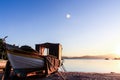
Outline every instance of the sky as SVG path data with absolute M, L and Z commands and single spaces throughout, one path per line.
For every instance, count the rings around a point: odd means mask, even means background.
M 8 36 L 6 42 L 10 44 L 15 44 L 19 46 L 24 45 L 29 45 L 33 47 L 34 49 L 35 45 L 35 44 L 48 42 L 55 43 L 59 43 L 61 44 L 63 48 L 62 55 L 65 56 L 74 56 L 93 55 L 97 55 L 112 54 L 110 53 L 116 54 L 116 53 L 120 54 L 120 0 L 0 0 L 0 37 L 2 38 L 6 36 Z

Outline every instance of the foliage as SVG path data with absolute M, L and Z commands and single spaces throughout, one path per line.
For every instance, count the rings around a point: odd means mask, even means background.
M 3 40 L 4 39 L 0 39 L 0 59 L 7 59 L 6 49 L 5 44 Z

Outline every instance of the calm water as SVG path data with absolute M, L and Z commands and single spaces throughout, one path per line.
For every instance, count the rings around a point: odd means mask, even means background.
M 64 66 L 67 71 L 75 72 L 73 71 L 80 72 L 95 72 L 104 73 L 108 73 L 113 72 L 120 73 L 120 60 L 108 60 L 94 59 L 65 59 L 64 62 Z

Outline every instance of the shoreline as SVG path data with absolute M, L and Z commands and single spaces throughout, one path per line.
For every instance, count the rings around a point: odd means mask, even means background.
M 33 76 L 26 77 L 28 78 L 25 80 L 120 80 L 120 73 L 113 73 L 115 72 L 111 73 L 113 72 L 109 73 L 97 73 L 87 72 L 89 73 L 83 72 L 57 72 L 57 73 L 49 75 L 48 77 L 41 77 L 37 75 Z M 1 80 L 2 74 L 2 72 L 0 72 L 0 80 Z

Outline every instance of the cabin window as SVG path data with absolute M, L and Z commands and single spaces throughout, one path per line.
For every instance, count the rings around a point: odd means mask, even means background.
M 50 49 L 46 48 L 45 47 L 43 55 L 48 55 L 49 54 L 49 50 Z

